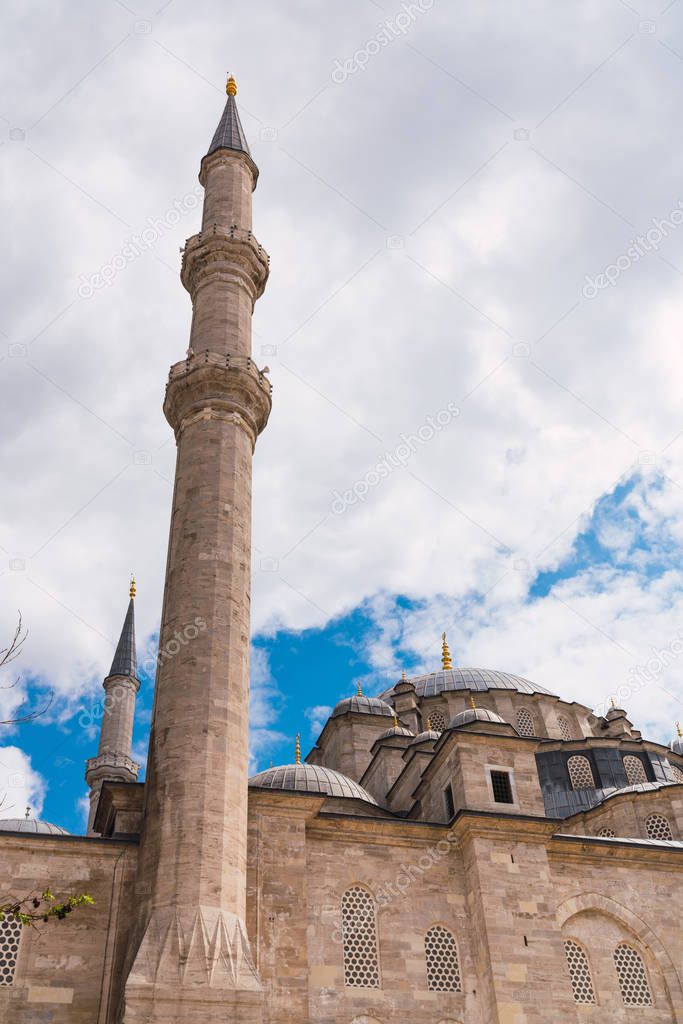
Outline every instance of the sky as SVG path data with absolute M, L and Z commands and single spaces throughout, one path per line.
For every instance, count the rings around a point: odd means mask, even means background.
M 240 113 L 260 175 L 254 199 L 254 233 L 271 255 L 271 278 L 254 314 L 254 358 L 271 369 L 274 412 L 257 446 L 254 475 L 251 768 L 292 761 L 296 731 L 308 750 L 334 704 L 357 687 L 378 694 L 401 676 L 439 668 L 441 631 L 446 630 L 456 664 L 508 670 L 600 711 L 614 694 L 647 736 L 668 743 L 683 712 L 683 431 L 681 329 L 683 310 L 683 149 L 679 119 L 683 86 L 682 0 L 518 0 L 314 3 L 309 0 L 194 1 L 53 0 L 4 11 L 0 73 L 0 219 L 5 257 L 0 289 L 1 480 L 0 531 L 0 646 L 10 638 L 19 611 L 29 631 L 21 657 L 0 678 L 0 718 L 51 705 L 31 724 L 0 726 L 0 815 L 22 815 L 24 807 L 77 833 L 85 827 L 84 759 L 95 754 L 102 690 L 126 609 L 130 572 L 138 577 L 137 636 L 140 661 L 153 659 L 158 638 L 175 446 L 161 409 L 168 366 L 185 356 L 191 305 L 179 279 L 179 249 L 200 224 L 199 165 L 223 110 L 226 71 L 236 75 Z M 143 672 L 134 748 L 143 765 L 154 681 Z M 126 258 L 131 237 L 146 239 L 140 254 Z

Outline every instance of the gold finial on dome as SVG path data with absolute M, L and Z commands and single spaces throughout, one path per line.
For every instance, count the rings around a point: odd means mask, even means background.
M 393 727 L 398 729 L 399 725 L 398 719 L 396 714 L 394 714 L 393 717 Z
M 446 633 L 443 631 L 442 638 L 442 669 L 452 669 L 453 665 L 452 664 L 451 656 L 446 637 Z
M 616 708 L 616 702 L 615 697 L 611 697 L 610 700 L 610 704 L 612 708 Z
M 226 86 L 226 92 L 228 96 L 235 96 L 237 92 L 236 82 L 232 74 L 229 73 Z
M 471 692 L 470 694 L 470 708 L 474 710 L 475 708 L 476 710 L 476 704 L 474 696 Z
M 683 731 L 679 722 L 680 721 L 676 721 L 675 723 L 677 731 L 679 738 L 683 738 Z
M 401 679 L 403 681 L 405 681 L 407 678 L 405 669 L 402 670 Z
M 131 579 L 130 584 L 129 595 L 130 599 L 134 599 L 136 595 L 136 583 L 135 579 L 134 574 L 131 574 Z
M 362 682 L 359 680 L 357 684 L 357 696 L 361 696 L 363 695 L 362 690 Z
M 431 719 L 429 716 L 427 719 L 426 725 L 426 729 L 429 733 L 432 729 L 431 723 Z
M 295 742 L 295 764 L 301 764 L 300 734 L 297 732 Z

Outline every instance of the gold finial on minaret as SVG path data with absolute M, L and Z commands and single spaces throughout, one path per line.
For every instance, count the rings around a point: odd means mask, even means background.
M 471 692 L 470 695 L 470 705 L 471 709 L 476 709 L 476 704 L 474 696 Z
M 232 74 L 229 73 L 226 86 L 226 92 L 228 96 L 235 96 L 237 92 L 236 82 Z
M 134 574 L 131 574 L 129 594 L 130 599 L 134 599 L 136 595 L 136 583 L 135 579 Z
M 295 764 L 301 764 L 300 734 L 297 732 L 295 742 Z
M 446 637 L 445 631 L 442 635 L 442 669 L 452 669 L 453 665 L 452 664 L 451 656 Z
M 363 695 L 362 690 L 362 684 L 360 680 L 359 680 L 357 684 L 357 696 L 361 696 Z

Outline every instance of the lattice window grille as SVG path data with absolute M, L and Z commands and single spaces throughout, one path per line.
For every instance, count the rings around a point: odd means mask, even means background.
M 342 918 L 342 932 L 345 985 L 353 987 L 380 988 L 375 905 L 373 897 L 366 889 L 359 885 L 355 885 L 345 892 L 341 900 Z
M 431 729 L 437 732 L 442 732 L 446 729 L 447 723 L 445 714 L 439 710 L 435 710 L 430 712 L 428 716 L 431 727 Z
M 667 818 L 660 814 L 652 814 L 647 818 L 645 822 L 647 837 L 653 840 L 673 840 L 673 836 L 670 824 Z
M 517 712 L 517 730 L 520 735 L 525 736 L 536 736 L 534 719 L 531 713 L 527 709 L 523 708 Z
M 625 1005 L 630 1006 L 654 1006 L 650 987 L 644 963 L 639 953 L 632 946 L 622 943 L 616 947 L 613 955 L 622 998 Z
M 558 728 L 562 739 L 569 742 L 572 738 L 572 730 L 569 721 L 563 716 L 558 716 L 557 721 Z
M 565 951 L 574 1000 L 578 1004 L 596 1004 L 595 995 L 590 968 L 587 956 L 583 948 L 575 941 L 569 939 L 564 942 Z
M 595 788 L 595 783 L 590 762 L 585 756 L 580 755 L 576 755 L 569 758 L 567 764 L 571 784 L 574 790 L 589 789 Z
M 629 785 L 635 785 L 643 783 L 647 783 L 648 779 L 641 759 L 632 755 L 626 755 L 622 758 Z
M 604 838 L 612 838 L 616 837 L 616 833 L 614 829 L 610 827 L 603 827 L 597 832 L 597 836 Z
M 679 767 L 675 765 L 670 765 L 673 778 L 676 782 L 683 783 L 683 772 Z
M 0 986 L 7 987 L 13 984 L 22 929 L 22 923 L 11 917 L 6 917 L 0 924 Z
M 427 932 L 425 938 L 425 952 L 428 987 L 429 991 L 446 992 L 462 992 L 462 983 L 457 946 L 455 938 L 451 932 L 443 926 L 437 924 Z

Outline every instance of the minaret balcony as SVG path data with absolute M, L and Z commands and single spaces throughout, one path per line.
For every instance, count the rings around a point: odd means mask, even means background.
M 233 226 L 227 229 L 214 224 L 210 230 L 201 232 L 187 240 L 183 254 L 181 278 L 183 284 L 193 298 L 197 290 L 218 277 L 237 279 L 250 291 L 253 303 L 263 293 L 269 272 L 269 256 L 250 230 L 246 230 Z

